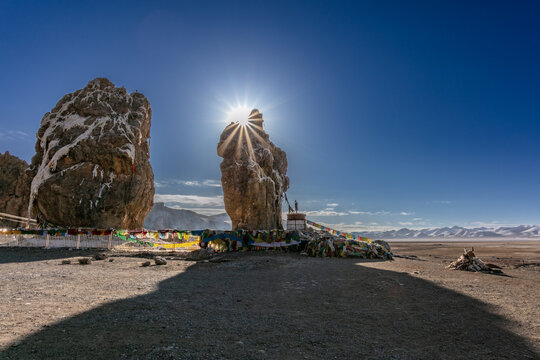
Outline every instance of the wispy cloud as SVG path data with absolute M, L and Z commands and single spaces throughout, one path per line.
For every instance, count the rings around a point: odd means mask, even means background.
M 204 186 L 215 187 L 221 187 L 221 181 L 215 180 L 207 180 L 203 181 L 203 183 Z
M 173 185 L 181 185 L 189 187 L 221 187 L 221 183 L 219 180 L 215 180 L 207 179 L 202 181 L 196 180 L 186 180 L 174 179 L 165 180 L 155 181 L 156 187 L 163 187 Z
M 399 213 L 401 214 L 399 215 L 406 216 L 410 216 L 416 214 L 413 212 L 408 212 L 403 211 Z
M 224 195 L 210 196 L 188 195 L 174 194 L 154 194 L 154 202 L 174 203 L 185 206 L 198 207 L 224 207 L 223 196 Z
M 398 223 L 402 226 L 411 226 L 414 224 L 411 222 L 400 222 Z
M 181 184 L 187 186 L 201 186 L 201 183 L 199 181 L 193 180 L 195 181 L 189 181 L 179 180 L 175 183 Z
M 366 211 L 336 211 L 334 207 L 328 207 L 322 210 L 315 210 L 305 212 L 309 216 L 336 216 L 359 215 L 367 215 L 371 216 L 380 215 L 390 215 L 391 213 L 387 211 L 378 211 L 374 212 Z M 329 205 L 339 205 L 337 204 L 326 204 Z
M 491 228 L 504 227 L 508 227 L 519 226 L 519 224 L 503 223 L 499 221 L 495 220 L 490 222 L 480 221 L 474 221 L 469 224 L 471 225 L 466 225 L 462 226 L 467 228 L 474 227 L 482 227 Z
M 307 210 L 306 215 L 311 216 L 345 216 L 350 214 L 347 212 L 339 212 L 335 211 L 332 209 L 328 210 L 312 211 L 308 211 Z
M 330 203 L 326 205 L 328 206 L 326 207 L 330 207 L 334 208 L 340 205 L 337 203 Z
M 29 137 L 29 134 L 26 133 L 22 131 L 16 130 L 10 130 L 6 131 L 1 131 L 0 134 L 0 140 L 6 141 L 21 140 L 25 139 Z
M 374 211 L 362 211 L 358 210 L 340 211 L 336 211 L 334 207 L 330 207 L 330 205 L 339 205 L 337 204 L 327 204 L 328 207 L 322 210 L 318 210 L 310 211 L 306 212 L 307 215 L 316 216 L 341 216 L 352 215 L 375 216 L 387 216 L 391 215 L 393 216 L 397 215 L 404 216 L 412 216 L 416 214 L 414 212 L 406 211 L 402 211 L 398 213 L 395 213 L 384 210 Z
M 378 211 L 374 212 L 368 211 L 349 211 L 349 214 L 354 215 L 371 215 L 369 216 L 378 215 L 390 215 L 390 212 L 386 211 L 382 210 L 384 211 Z
M 225 209 L 220 207 L 216 208 L 209 208 L 189 207 L 185 207 L 178 205 L 168 205 L 167 207 L 175 209 L 180 209 L 193 211 L 200 214 L 209 216 L 221 214 L 226 213 Z
M 432 201 L 432 203 L 439 204 L 450 204 L 454 203 L 454 201 L 446 200 L 439 200 L 435 201 Z
M 367 225 L 360 221 L 357 221 L 353 223 L 327 223 L 321 222 L 321 224 L 328 227 L 332 229 L 349 232 L 361 232 L 359 233 L 370 231 L 380 231 L 393 230 L 397 227 L 389 226 L 385 226 L 379 225 L 375 223 L 371 223 Z
M 358 229 L 365 228 L 365 225 L 360 221 L 356 221 L 356 222 L 349 224 L 345 223 L 331 224 L 322 224 L 332 229 L 343 231 L 355 231 Z
M 221 182 L 217 180 L 210 180 L 208 179 L 201 182 L 197 180 L 178 180 L 174 181 L 174 183 L 193 187 L 200 187 L 204 186 L 211 187 L 221 187 Z

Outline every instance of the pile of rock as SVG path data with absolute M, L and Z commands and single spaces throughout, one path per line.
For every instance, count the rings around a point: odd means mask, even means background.
M 354 257 L 368 259 L 384 259 L 391 260 L 393 257 L 389 243 L 382 240 L 378 240 L 371 242 L 354 240 L 332 235 L 327 233 L 315 232 L 311 233 L 307 232 L 302 234 L 301 238 L 305 243 L 304 251 L 307 255 L 315 257 Z
M 476 257 L 474 251 L 474 247 L 470 250 L 464 249 L 464 253 L 455 261 L 448 265 L 448 268 L 456 270 L 460 270 L 476 272 L 495 273 L 502 273 L 499 267 L 491 264 L 487 264 L 483 262 L 480 258 Z

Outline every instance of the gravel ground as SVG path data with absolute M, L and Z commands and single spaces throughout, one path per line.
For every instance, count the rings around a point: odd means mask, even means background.
M 5 248 L 0 249 L 0 359 L 331 359 L 363 358 L 368 359 L 540 359 L 540 242 L 516 243 L 475 244 L 476 254 L 485 261 L 500 264 L 506 276 L 501 276 L 448 270 L 444 267 L 460 255 L 464 244 L 394 243 L 394 252 L 404 256 L 415 255 L 419 258 L 398 258 L 394 261 L 369 261 L 353 259 L 312 258 L 295 253 L 273 252 L 230 253 L 215 261 L 191 261 L 176 255 L 167 265 L 142 267 L 146 255 L 109 253 L 113 260 L 94 261 L 88 265 L 79 265 L 76 259 L 96 252 Z M 71 259 L 73 264 L 61 265 L 61 260 Z

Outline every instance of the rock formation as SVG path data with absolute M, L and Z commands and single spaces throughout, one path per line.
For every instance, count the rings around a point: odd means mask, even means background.
M 29 212 L 41 222 L 62 227 L 120 228 L 141 228 L 145 217 L 152 208 L 154 191 L 153 173 L 149 160 L 149 143 L 151 119 L 151 107 L 145 96 L 137 92 L 129 94 L 124 87 L 119 88 L 105 78 L 96 78 L 88 83 L 86 87 L 64 96 L 52 110 L 44 115 L 37 135 L 36 152 L 31 164 L 32 181 L 30 191 Z
M 5 154 L 0 154 L 0 212 L 21 217 L 27 217 L 28 205 L 30 189 L 30 180 L 26 172 L 28 165 L 25 161 L 10 154 L 6 150 Z M 25 222 L 18 222 L 11 220 L 4 220 L 0 219 L 0 227 L 6 227 L 11 228 L 24 226 Z
M 221 168 L 225 208 L 232 222 L 232 229 L 262 230 L 275 229 L 282 229 L 281 206 L 283 193 L 288 189 L 290 179 L 286 176 L 287 166 L 286 153 L 271 142 L 268 135 L 263 129 L 263 123 L 262 114 L 254 108 L 249 116 L 247 125 L 243 125 L 237 122 L 229 124 L 221 135 L 217 150 L 219 156 L 223 157 Z

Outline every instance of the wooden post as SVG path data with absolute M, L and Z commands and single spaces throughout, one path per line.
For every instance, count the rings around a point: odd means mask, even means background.
M 110 250 L 112 246 L 112 234 L 113 233 L 109 234 L 108 243 L 108 249 Z
M 50 236 L 48 232 L 47 233 L 46 237 L 46 241 L 45 248 L 49 249 L 47 248 L 49 248 L 49 244 Z
M 77 237 L 76 248 L 77 250 L 80 249 L 80 232 L 78 232 Z

